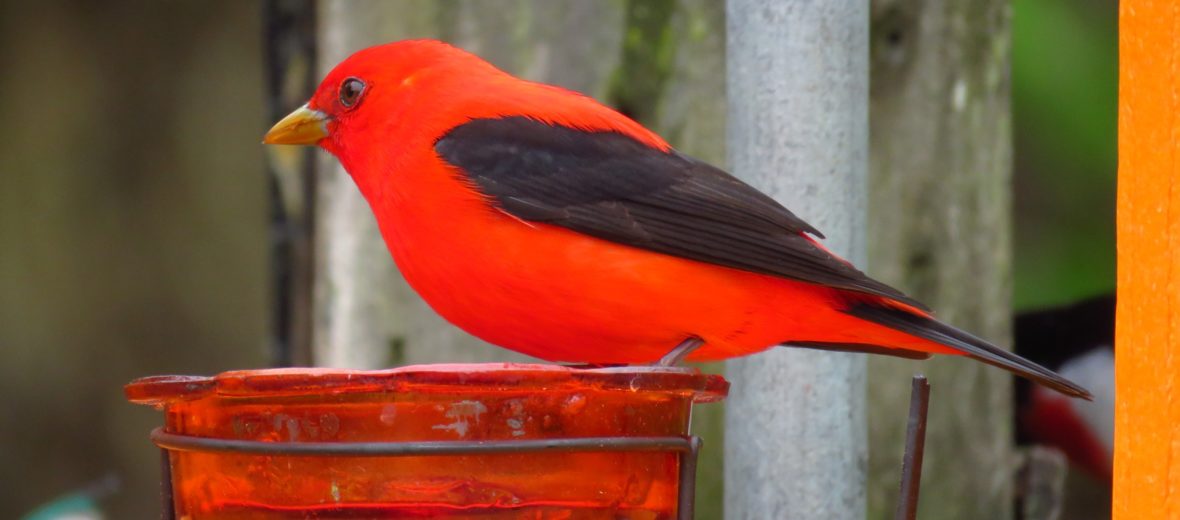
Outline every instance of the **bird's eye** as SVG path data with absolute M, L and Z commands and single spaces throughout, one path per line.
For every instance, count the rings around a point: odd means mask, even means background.
M 339 100 L 342 105 L 347 108 L 353 107 L 359 100 L 365 89 L 365 84 L 362 80 L 352 77 L 344 80 L 339 90 Z

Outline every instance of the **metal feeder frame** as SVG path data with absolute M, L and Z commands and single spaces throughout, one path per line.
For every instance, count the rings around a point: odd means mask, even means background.
M 695 484 L 696 468 L 702 440 L 697 436 L 625 437 L 596 437 L 548 439 L 475 441 L 371 442 L 346 443 L 334 442 L 271 442 L 218 439 L 178 434 L 166 432 L 162 426 L 151 431 L 151 441 L 161 448 L 161 519 L 176 520 L 173 496 L 171 451 L 212 452 L 301 457 L 336 456 L 370 457 L 433 456 L 544 452 L 646 451 L 675 451 L 679 455 L 677 520 L 692 520 L 694 516 Z

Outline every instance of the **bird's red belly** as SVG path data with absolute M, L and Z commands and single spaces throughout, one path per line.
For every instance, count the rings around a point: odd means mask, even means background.
M 612 243 L 553 226 L 528 224 L 482 208 L 477 212 L 453 218 L 463 226 L 439 222 L 430 229 L 406 227 L 385 230 L 388 243 L 405 278 L 440 315 L 472 334 L 497 345 L 547 360 L 598 363 L 631 363 L 655 361 L 689 336 L 699 336 L 707 342 L 691 359 L 722 359 L 756 352 L 788 340 L 820 340 L 833 334 L 833 321 L 849 319 L 832 308 L 832 293 L 826 288 L 692 261 Z

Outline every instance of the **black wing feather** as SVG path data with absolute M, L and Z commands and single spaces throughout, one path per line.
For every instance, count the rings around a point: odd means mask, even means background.
M 619 132 L 589 131 L 550 124 L 522 116 L 473 120 L 454 128 L 436 142 L 435 149 L 442 159 L 454 166 L 500 209 L 520 219 L 560 226 L 592 236 L 648 250 L 728 267 L 881 296 L 925 308 L 899 291 L 874 280 L 814 244 L 804 233 L 822 237 L 821 233 L 766 195 L 717 168 L 679 153 L 657 150 Z
M 972 358 L 1009 371 L 1053 389 L 1066 395 L 1092 400 L 1093 398 L 1089 391 L 1042 366 L 1013 353 L 1002 349 L 980 338 L 961 330 L 929 318 L 912 314 L 901 310 L 868 303 L 857 303 L 845 311 L 852 316 L 957 349 Z

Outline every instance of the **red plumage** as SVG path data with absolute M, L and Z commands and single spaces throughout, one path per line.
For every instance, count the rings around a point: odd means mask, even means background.
M 810 226 L 764 196 L 717 169 L 676 153 L 662 138 L 619 113 L 581 94 L 512 77 L 473 55 L 440 42 L 423 40 L 392 43 L 357 52 L 330 72 L 306 107 L 275 126 L 266 142 L 318 144 L 339 159 L 370 204 L 392 256 L 409 284 L 443 317 L 472 334 L 504 347 L 547 360 L 596 363 L 653 363 L 686 338 L 697 337 L 705 342 L 689 359 L 710 360 L 746 355 L 786 343 L 910 354 L 966 354 L 1035 379 L 1074 396 L 1086 391 L 1031 363 L 936 321 L 902 293 L 868 278 L 806 236 Z

